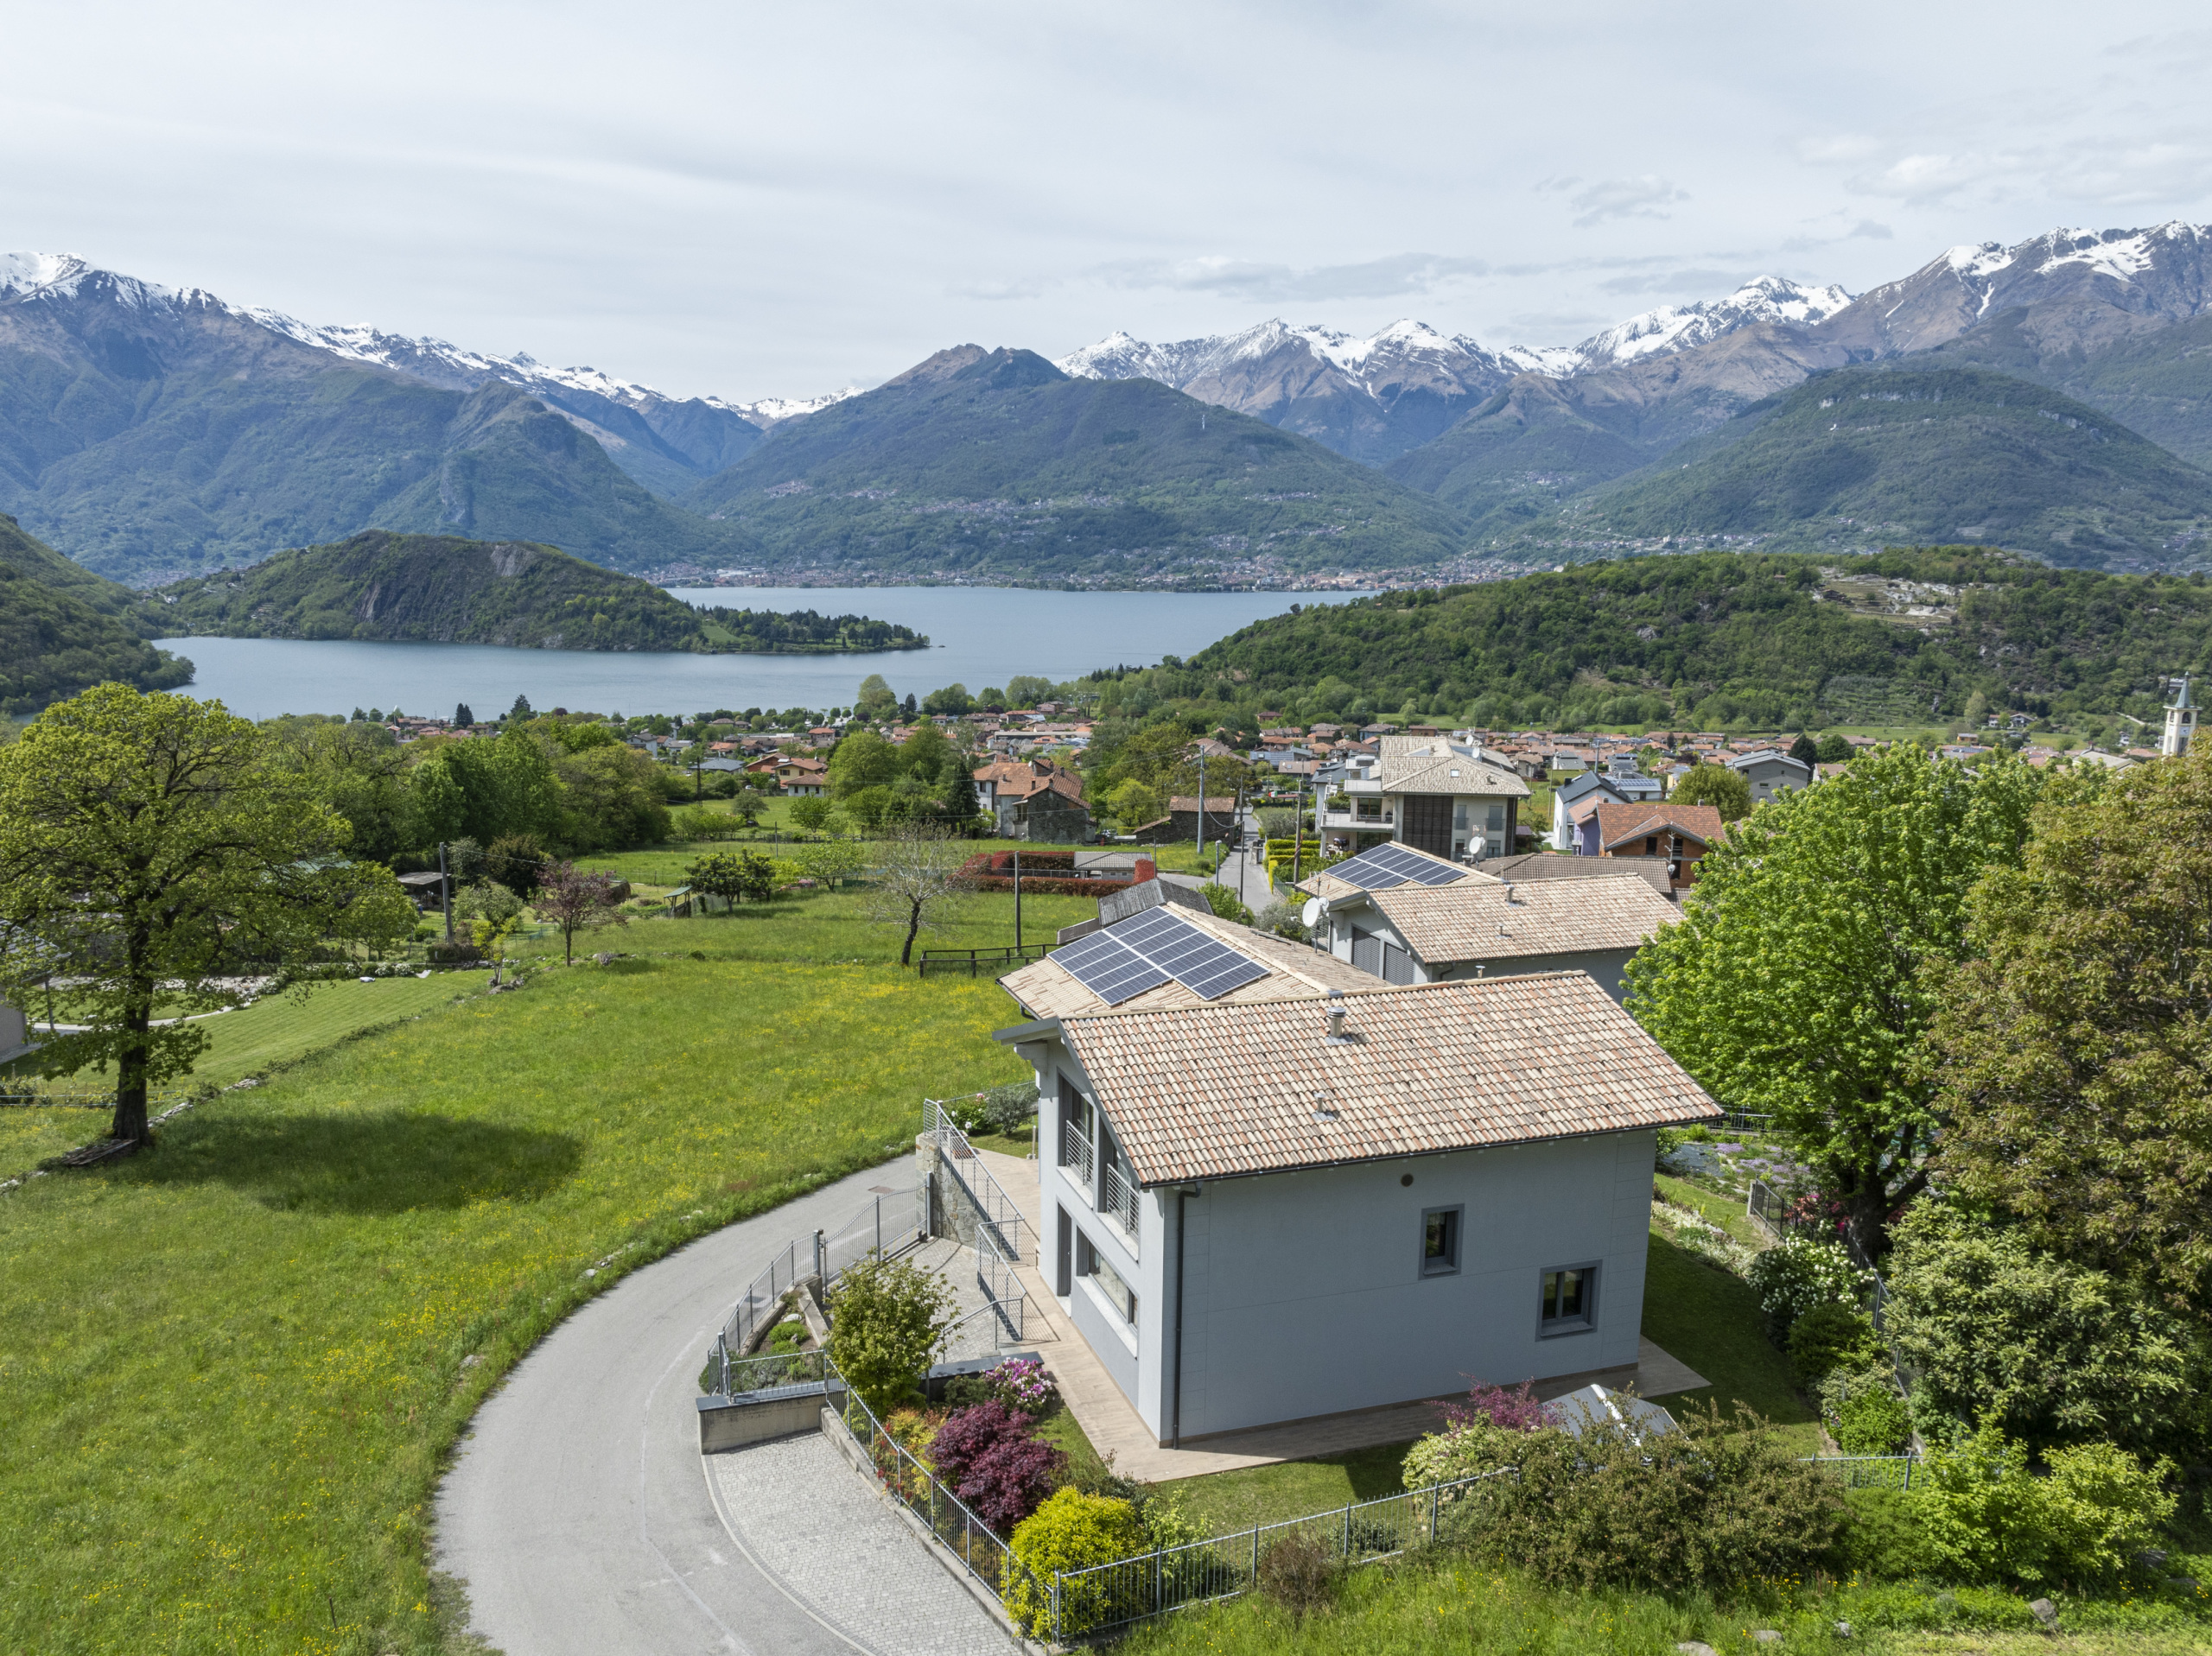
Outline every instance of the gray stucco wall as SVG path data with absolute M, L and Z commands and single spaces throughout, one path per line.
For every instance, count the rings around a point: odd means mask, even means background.
M 1473 1378 L 1505 1384 L 1635 1363 L 1638 1351 L 1654 1138 L 1637 1133 L 1217 1183 L 1187 1203 L 1182 1418 L 1184 1437 L 1463 1392 Z M 1539 1337 L 1541 1274 L 1548 1266 L 1599 1264 L 1595 1324 L 1586 1332 Z M 1423 1278 L 1419 1258 L 1424 1209 L 1462 1204 L 1461 1268 L 1456 1274 Z M 1146 1262 L 1173 1284 L 1165 1247 Z
M 1625 966 L 1636 953 L 1635 949 L 1577 952 L 1518 957 L 1490 962 L 1483 975 L 1491 978 L 1572 970 L 1587 973 L 1616 1003 L 1624 1001 L 1626 991 L 1623 978 Z M 1440 980 L 1471 979 L 1478 975 L 1473 962 L 1449 962 L 1438 976 Z

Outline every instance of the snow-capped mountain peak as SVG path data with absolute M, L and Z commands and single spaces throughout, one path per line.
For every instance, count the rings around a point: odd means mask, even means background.
M 1611 366 L 1703 345 L 1746 325 L 1776 321 L 1815 325 L 1847 306 L 1852 297 L 1839 284 L 1811 289 L 1785 279 L 1760 276 L 1724 298 L 1680 306 L 1662 307 L 1631 318 L 1574 346 L 1575 372 Z

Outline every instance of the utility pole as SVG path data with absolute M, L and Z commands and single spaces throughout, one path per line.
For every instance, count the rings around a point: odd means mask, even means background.
M 446 842 L 440 841 L 438 848 L 445 937 L 448 945 L 453 942 L 452 898 L 447 864 Z
M 1198 760 L 1198 795 L 1197 803 L 1194 854 L 1198 861 L 1199 873 L 1204 874 L 1204 860 L 1206 795 L 1205 789 L 1205 755 L 1202 748 Z
M 1018 845 L 1014 853 L 1014 922 L 1016 932 L 1016 952 L 1019 958 L 1022 944 L 1022 936 L 1020 849 Z

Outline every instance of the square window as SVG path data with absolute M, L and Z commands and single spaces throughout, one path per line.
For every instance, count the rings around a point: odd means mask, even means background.
M 1598 1266 L 1594 1263 L 1548 1269 L 1541 1273 L 1539 1336 L 1586 1330 L 1594 1325 L 1595 1285 Z
M 1455 1207 L 1426 1209 L 1422 1216 L 1422 1238 L 1421 1274 L 1426 1277 L 1452 1273 L 1459 1269 L 1460 1234 L 1462 1208 Z

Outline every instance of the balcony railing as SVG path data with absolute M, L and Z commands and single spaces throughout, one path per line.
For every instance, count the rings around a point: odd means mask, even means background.
M 1361 814 L 1354 810 L 1333 810 L 1324 809 L 1319 813 L 1320 828 L 1353 828 L 1376 829 L 1389 828 L 1394 825 L 1394 813 L 1387 809 L 1373 815 Z
M 1072 1121 L 1063 1121 L 1059 1166 L 1071 1171 L 1071 1182 L 1076 1183 L 1087 1200 L 1094 1200 L 1095 1150 L 1091 1141 L 1081 1133 Z
M 1114 1164 L 1109 1164 L 1104 1170 L 1100 1208 L 1103 1214 L 1115 1221 L 1131 1240 L 1136 1239 L 1139 1230 L 1139 1223 L 1136 1190 Z

